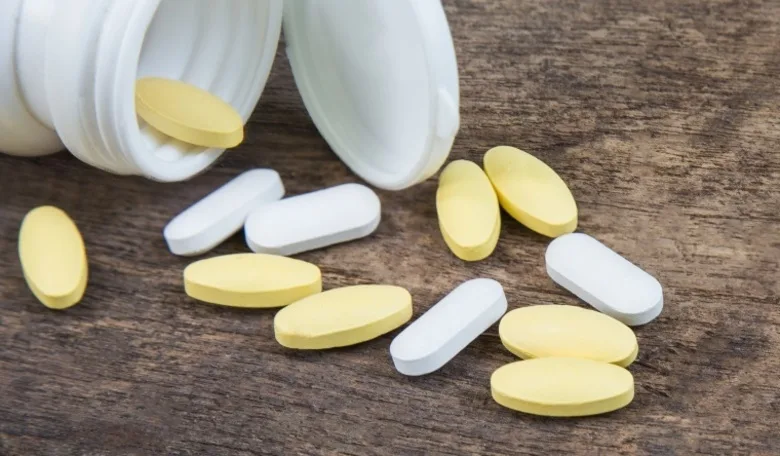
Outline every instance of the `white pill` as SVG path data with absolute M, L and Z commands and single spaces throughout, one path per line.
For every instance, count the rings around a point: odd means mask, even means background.
M 553 280 L 598 310 L 630 326 L 646 324 L 656 318 L 663 309 L 663 292 L 660 283 L 652 276 L 592 237 L 581 233 L 572 233 L 556 238 L 548 247 L 545 255 L 547 272 Z
M 252 212 L 245 223 L 245 233 L 247 245 L 255 252 L 288 256 L 364 237 L 372 233 L 378 226 L 381 216 L 381 204 L 376 194 L 370 188 L 357 184 L 345 184 L 288 198 L 265 205 Z
M 178 255 L 195 255 L 209 251 L 240 230 L 250 212 L 265 203 L 278 200 L 284 195 L 284 187 L 278 172 L 268 169 L 254 169 L 241 174 L 205 197 L 178 215 L 168 223 L 163 232 L 164 237 L 171 252 Z
M 496 280 L 481 278 L 467 281 L 456 288 L 410 325 L 393 340 L 390 347 L 390 353 L 396 368 L 402 374 L 413 376 L 428 374 L 441 368 L 481 334 L 501 318 L 507 309 L 507 301 L 502 287 Z

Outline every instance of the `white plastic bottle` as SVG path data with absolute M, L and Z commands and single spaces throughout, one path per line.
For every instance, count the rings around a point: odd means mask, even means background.
M 344 162 L 356 173 L 375 186 L 388 189 L 402 189 L 432 176 L 446 160 L 459 126 L 459 87 L 454 47 L 440 0 L 1 0 L 0 5 L 0 151 L 17 155 L 42 155 L 66 149 L 86 163 L 117 174 L 140 175 L 159 181 L 185 180 L 208 167 L 224 151 L 213 149 L 192 153 L 197 148 L 167 138 L 139 122 L 135 112 L 134 85 L 138 77 L 157 76 L 179 79 L 211 91 L 232 104 L 246 121 L 253 112 L 268 77 L 284 22 L 287 51 L 298 87 L 309 112 L 322 135 Z

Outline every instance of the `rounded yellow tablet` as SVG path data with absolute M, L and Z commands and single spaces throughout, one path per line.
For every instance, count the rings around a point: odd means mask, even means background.
M 322 290 L 321 273 L 317 266 L 303 261 L 280 256 L 266 254 L 244 253 L 221 256 L 197 261 L 186 267 L 184 271 L 185 292 L 191 297 L 209 303 L 235 307 L 254 308 L 267 308 L 282 307 Z
M 59 209 L 51 206 L 43 206 L 34 209 L 27 214 L 22 223 L 19 235 L 19 255 L 25 279 L 29 287 L 38 300 L 46 306 L 53 309 L 65 309 L 79 302 L 83 296 L 86 287 L 88 275 L 88 265 L 84 243 L 76 225 L 66 213 Z
M 436 197 L 436 202 L 440 228 L 444 239 L 449 248 L 458 258 L 468 261 L 477 261 L 488 257 L 495 249 L 499 236 L 501 226 L 498 200 L 491 183 L 481 168 L 473 162 L 458 159 L 449 164 L 441 174 Z
M 491 391 L 493 399 L 502 406 L 522 412 L 537 415 L 557 417 L 570 417 L 594 415 L 605 413 L 619 409 L 629 404 L 634 396 L 634 380 L 630 372 L 623 368 L 612 364 L 577 358 L 539 358 L 508 364 L 496 370 L 491 377 Z
M 352 345 L 370 340 L 389 332 L 409 321 L 412 315 L 412 299 L 408 291 L 400 287 L 385 285 L 359 285 L 330 290 L 301 300 L 279 311 L 274 320 L 274 328 L 276 340 L 285 347 L 296 349 L 325 349 Z
M 575 201 L 569 189 L 562 179 L 546 163 L 523 151 L 509 146 L 499 146 L 488 151 L 484 157 L 484 168 L 496 191 L 501 206 L 513 217 L 531 230 L 550 237 L 556 237 L 576 230 L 578 213 Z
M 615 364 L 626 367 L 636 359 L 638 352 L 638 344 L 635 334 L 628 326 L 609 316 L 599 312 L 579 307 L 566 305 L 538 305 L 512 310 L 503 317 L 499 325 L 499 334 L 502 342 L 509 351 L 522 358 L 565 357 L 585 358 Z
M 243 120 L 233 107 L 218 97 L 198 87 L 176 80 L 152 77 L 140 79 L 136 83 L 136 109 L 138 116 L 160 132 L 186 143 L 209 148 L 228 148 L 236 146 L 243 140 Z

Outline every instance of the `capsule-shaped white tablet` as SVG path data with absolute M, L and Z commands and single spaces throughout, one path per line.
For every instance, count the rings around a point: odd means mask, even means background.
M 592 237 L 581 233 L 573 233 L 559 237 L 550 243 L 545 255 L 547 272 L 553 280 L 598 310 L 630 326 L 643 325 L 655 319 L 663 309 L 663 294 L 661 284 L 652 276 Z
M 171 252 L 177 255 L 196 255 L 209 251 L 241 229 L 251 211 L 268 202 L 279 200 L 284 194 L 284 186 L 278 173 L 270 169 L 254 169 L 241 174 L 190 207 L 170 221 L 164 229 L 164 237 Z
M 381 216 L 381 204 L 376 194 L 368 187 L 358 184 L 344 184 L 308 193 L 299 195 L 264 205 L 251 213 L 245 224 L 245 233 L 247 245 L 255 252 L 288 256 L 364 237 L 372 233 L 378 226 Z
M 502 287 L 496 280 L 481 278 L 467 281 L 457 287 L 396 337 L 391 343 L 390 353 L 396 368 L 402 374 L 413 376 L 424 375 L 438 370 L 453 358 L 470 343 L 502 317 L 507 309 L 507 301 Z

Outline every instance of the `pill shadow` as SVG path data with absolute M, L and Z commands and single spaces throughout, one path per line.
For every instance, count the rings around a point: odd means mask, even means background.
M 198 300 L 185 295 L 176 305 L 186 306 L 188 311 L 193 311 L 195 317 L 212 317 L 216 316 L 230 318 L 246 318 L 250 316 L 259 318 L 273 320 L 274 315 L 283 307 L 271 308 L 237 307 L 210 303 Z

